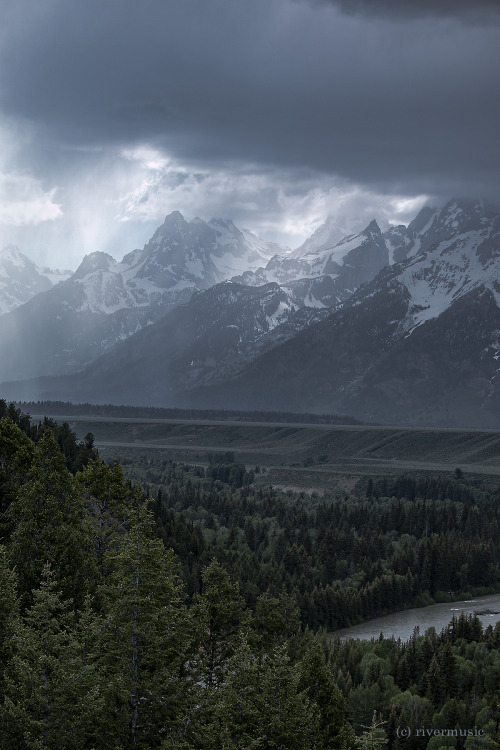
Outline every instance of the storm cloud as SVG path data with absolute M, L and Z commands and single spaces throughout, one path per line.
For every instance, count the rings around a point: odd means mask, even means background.
M 478 195 L 499 200 L 500 150 L 498 146 L 499 99 L 497 92 L 500 63 L 499 25 L 488 22 L 498 3 L 474 2 L 475 23 L 464 23 L 470 2 L 390 2 L 386 0 L 255 0 L 251 3 L 222 0 L 159 0 L 68 3 L 62 0 L 21 0 L 4 6 L 0 38 L 0 116 L 5 122 L 29 129 L 33 137 L 4 170 L 27 171 L 68 214 L 70 190 L 102 171 L 102 183 L 111 192 L 109 163 L 112 157 L 144 147 L 155 150 L 174 165 L 152 180 L 134 187 L 130 160 L 122 159 L 115 181 L 116 195 L 107 200 L 151 201 L 162 187 L 180 195 L 187 182 L 203 198 L 193 175 L 224 175 L 258 175 L 263 186 L 267 174 L 277 202 L 276 174 L 284 180 L 283 192 L 291 194 L 307 185 L 362 190 L 382 195 L 421 196 Z M 262 205 L 254 204 L 256 226 Z M 228 196 L 226 215 L 235 215 Z
M 344 13 L 393 18 L 404 17 L 411 18 L 434 17 L 457 17 L 483 24 L 500 16 L 500 8 L 497 0 L 311 0 L 311 2 L 330 4 L 337 7 Z

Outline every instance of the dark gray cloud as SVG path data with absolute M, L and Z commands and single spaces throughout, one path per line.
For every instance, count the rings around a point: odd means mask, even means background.
M 338 8 L 343 12 L 348 14 L 372 16 L 381 16 L 390 18 L 457 17 L 466 20 L 472 20 L 477 23 L 485 23 L 500 16 L 500 9 L 498 0 L 311 0 L 312 3 L 323 4 L 328 4 Z
M 50 185 L 62 183 L 64 175 L 109 149 L 148 143 L 180 159 L 209 168 L 238 164 L 255 165 L 256 169 L 312 170 L 376 190 L 415 195 L 421 193 L 498 195 L 500 170 L 498 72 L 500 68 L 499 25 L 464 24 L 460 20 L 470 4 L 466 0 L 394 2 L 388 0 L 299 2 L 288 0 L 254 0 L 250 3 L 231 0 L 115 0 L 69 3 L 65 0 L 18 0 L 7 7 L 0 32 L 0 106 L 4 117 L 33 125 L 38 137 L 19 159 Z M 473 5 L 484 20 L 498 4 L 483 0 Z

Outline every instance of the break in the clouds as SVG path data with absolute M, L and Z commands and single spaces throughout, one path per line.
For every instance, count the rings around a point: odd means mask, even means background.
M 500 150 L 498 146 L 500 43 L 495 3 L 480 0 L 472 5 L 464 0 L 408 1 L 370 0 L 255 0 L 251 3 L 228 0 L 116 0 L 69 3 L 64 0 L 5 0 L 0 13 L 0 123 L 8 122 L 12 132 L 30 133 L 19 148 L 12 140 L 6 174 L 25 181 L 25 195 L 36 199 L 18 202 L 23 185 L 2 192 L 0 243 L 21 238 L 25 251 L 43 246 L 71 254 L 73 266 L 83 252 L 106 248 L 118 255 L 146 242 L 149 230 L 174 208 L 190 217 L 223 215 L 275 239 L 298 245 L 319 220 L 319 214 L 347 210 L 363 217 L 371 206 L 389 220 L 412 218 L 403 206 L 416 206 L 425 195 L 437 200 L 461 194 L 499 201 Z
M 62 212 L 54 197 L 56 189 L 45 191 L 39 181 L 31 175 L 18 173 L 0 173 L 0 224 L 16 227 L 21 226 L 35 226 L 45 221 L 54 220 L 62 216 Z
M 271 173 L 254 166 L 199 170 L 166 158 L 159 152 L 144 147 L 123 152 L 123 157 L 135 163 L 140 172 L 140 178 L 135 181 L 136 187 L 123 195 L 118 205 L 117 218 L 124 223 L 155 221 L 166 211 L 170 211 L 181 205 L 187 218 L 191 219 L 198 215 L 206 219 L 227 214 L 227 206 L 231 205 L 231 218 L 241 226 L 246 226 L 252 218 L 258 217 L 259 228 L 270 239 L 294 246 L 299 244 L 321 224 L 326 215 L 334 212 L 343 217 L 347 226 L 353 231 L 361 229 L 376 216 L 383 227 L 396 223 L 408 223 L 429 198 L 426 194 L 410 198 L 394 195 L 381 195 L 345 184 L 334 185 L 328 175 L 304 171 L 293 173 L 276 169 Z

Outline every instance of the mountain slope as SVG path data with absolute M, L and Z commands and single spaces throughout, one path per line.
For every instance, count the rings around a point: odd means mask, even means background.
M 400 339 L 390 351 L 377 358 L 367 373 L 347 390 L 343 402 L 348 412 L 369 415 L 375 420 L 391 421 L 398 424 L 417 424 L 464 425 L 475 427 L 500 427 L 500 310 L 492 292 L 484 286 L 480 286 L 456 300 L 440 315 L 419 326 L 411 335 Z
M 0 253 L 0 316 L 15 309 L 40 293 L 48 290 L 54 285 L 70 276 L 72 272 L 54 270 L 46 268 L 40 269 L 14 245 L 7 245 Z
M 283 344 L 260 356 L 237 377 L 221 386 L 184 393 L 178 403 L 199 406 L 209 403 L 215 407 L 258 409 L 289 409 L 348 413 L 362 420 L 393 424 L 484 427 L 500 428 L 500 311 L 491 290 L 480 287 L 457 300 L 441 315 L 422 324 L 409 336 L 401 336 L 400 321 L 406 317 L 411 305 L 405 288 L 396 284 L 384 291 L 373 295 L 362 304 L 349 306 L 301 332 Z
M 119 400 L 128 403 L 169 404 L 176 398 L 176 394 L 186 388 L 209 384 L 233 376 L 266 347 L 268 338 L 295 311 L 287 295 L 276 283 L 257 288 L 225 282 L 194 294 L 189 302 L 170 311 L 157 322 L 144 328 L 95 361 L 80 373 L 67 377 L 39 379 L 33 386 L 39 397 L 49 398 L 60 397 L 71 400 L 85 399 L 96 402 Z M 286 335 L 290 337 L 294 333 L 293 326 Z
M 344 387 L 364 374 L 381 353 L 390 349 L 400 321 L 407 315 L 409 307 L 408 295 L 400 285 L 394 284 L 391 289 L 368 296 L 362 304 L 347 304 L 340 310 L 298 332 L 286 342 L 265 353 L 246 367 L 239 377 L 219 387 L 184 394 L 184 398 L 197 405 L 209 401 L 220 407 L 240 402 L 240 408 L 284 409 L 286 405 L 293 404 L 296 411 L 314 410 L 323 411 L 328 407 L 335 412 L 341 406 Z
M 361 419 L 398 423 L 453 424 L 500 427 L 498 360 L 500 356 L 500 221 L 497 213 L 479 202 L 462 204 L 452 201 L 440 211 L 426 217 L 426 231 L 412 236 L 407 244 L 408 259 L 383 269 L 372 282 L 362 287 L 338 310 L 322 321 L 298 333 L 280 346 L 260 356 L 235 379 L 221 388 L 184 394 L 184 399 L 197 403 L 210 400 L 218 405 L 244 404 L 246 408 L 288 408 L 349 413 Z
M 38 295 L 19 308 L 4 317 L 0 329 L 0 351 L 9 351 L 9 357 L 0 360 L 0 380 L 23 379 L 44 375 L 62 374 L 80 369 L 143 327 L 159 319 L 169 310 L 188 301 L 193 292 L 210 287 L 243 268 L 255 267 L 276 252 L 277 246 L 260 240 L 247 230 L 238 230 L 232 222 L 214 219 L 209 224 L 197 219 L 187 223 L 179 212 L 172 212 L 142 250 L 135 250 L 118 262 L 104 252 L 98 252 L 87 255 L 75 273 L 63 283 Z
M 385 240 L 375 219 L 361 232 L 346 237 L 332 245 L 322 236 L 322 241 L 302 246 L 306 254 L 299 258 L 298 251 L 285 256 L 277 255 L 270 259 L 265 268 L 259 268 L 255 271 L 249 271 L 232 279 L 244 284 L 257 286 L 266 283 L 275 282 L 290 290 L 299 282 L 309 279 L 314 279 L 316 283 L 321 280 L 327 291 L 323 298 L 321 291 L 316 298 L 320 306 L 330 306 L 339 304 L 349 297 L 360 285 L 373 279 L 381 269 L 389 264 L 389 255 Z M 308 304 L 304 298 L 303 304 Z

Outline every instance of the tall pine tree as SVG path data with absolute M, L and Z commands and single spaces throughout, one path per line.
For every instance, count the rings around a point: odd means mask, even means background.
M 45 564 L 50 563 L 64 598 L 72 598 L 76 607 L 82 604 L 89 587 L 95 584 L 95 565 L 92 547 L 92 530 L 86 515 L 81 495 L 72 476 L 66 468 L 64 459 L 50 430 L 46 428 L 37 446 L 26 482 L 19 488 L 17 495 L 8 512 L 14 526 L 9 545 L 10 564 L 15 565 L 19 581 L 19 590 L 23 607 L 29 606 L 32 601 L 31 592 L 39 586 Z
M 155 737 L 175 739 L 182 735 L 184 713 L 187 709 L 190 682 L 182 677 L 191 644 L 187 613 L 183 603 L 183 591 L 179 576 L 179 567 L 171 550 L 166 550 L 160 540 L 155 538 L 151 516 L 144 505 L 132 513 L 129 529 L 116 537 L 116 545 L 105 555 L 105 564 L 111 571 L 101 591 L 105 619 L 105 623 L 95 644 L 97 658 L 106 674 L 109 717 L 100 747 L 104 750 L 116 742 L 122 747 L 149 746 Z
M 75 615 L 70 601 L 62 599 L 57 587 L 56 577 L 48 564 L 43 569 L 40 588 L 33 592 L 33 602 L 24 619 L 18 618 L 10 638 L 10 649 L 4 675 L 4 695 L 0 711 L 0 749 L 37 750 L 42 748 L 79 750 L 88 747 L 93 734 L 96 722 L 102 713 L 102 702 L 94 667 L 85 660 Z

